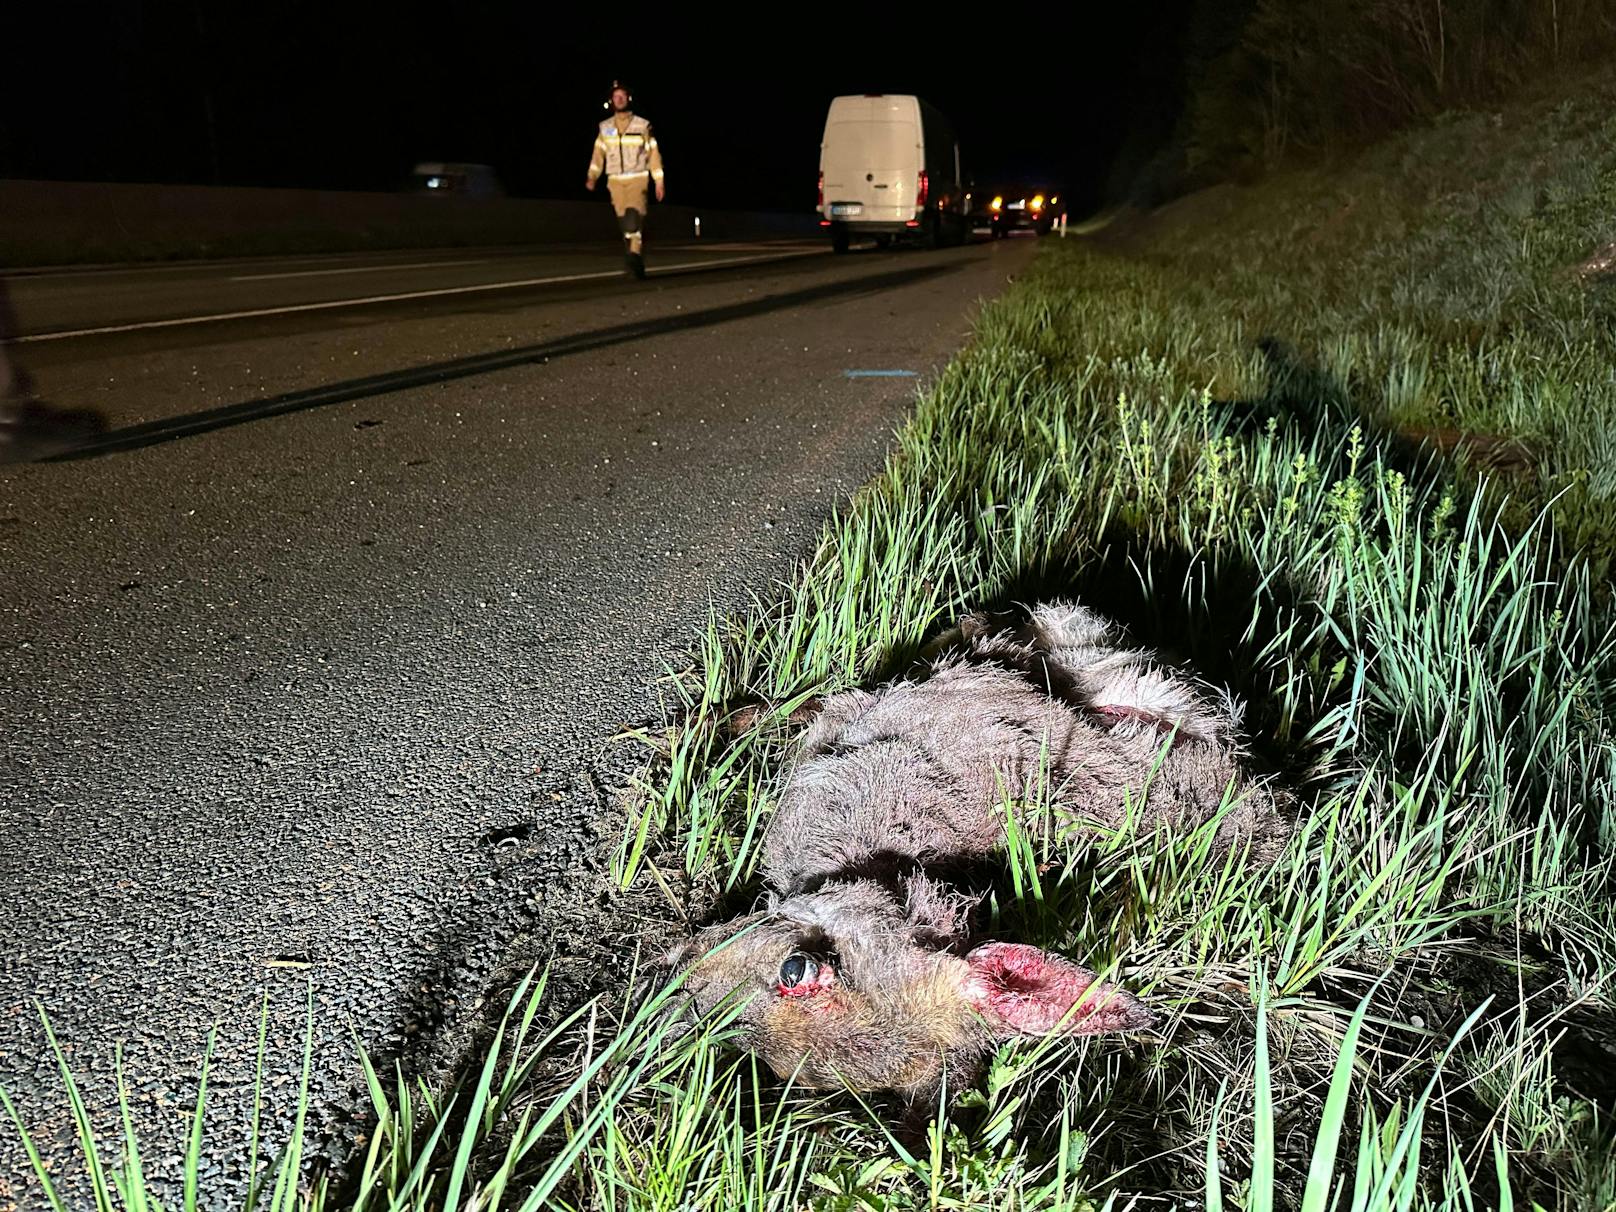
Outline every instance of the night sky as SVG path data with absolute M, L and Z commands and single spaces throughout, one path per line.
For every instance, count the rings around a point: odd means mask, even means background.
M 832 95 L 873 91 L 919 93 L 953 118 L 969 172 L 983 188 L 1008 178 L 1061 184 L 1081 207 L 1165 135 L 1177 111 L 1182 70 L 1179 32 L 1194 0 L 1048 8 L 1035 20 L 1033 5 L 983 5 L 976 18 L 936 17 L 922 33 L 901 28 L 924 10 L 899 4 L 883 30 L 844 25 L 832 16 L 839 6 L 779 6 L 747 23 L 693 6 L 576 5 L 560 18 L 543 3 L 442 3 L 426 16 L 398 6 L 279 0 L 251 5 L 200 0 L 105 0 L 93 5 L 26 5 L 30 13 L 7 18 L 0 95 L 0 176 L 369 189 L 398 189 L 416 160 L 449 159 L 492 164 L 513 195 L 578 197 L 604 93 L 614 75 L 629 79 L 664 148 L 672 202 L 811 210 L 825 107 Z M 863 3 L 840 11 L 874 13 L 884 8 Z

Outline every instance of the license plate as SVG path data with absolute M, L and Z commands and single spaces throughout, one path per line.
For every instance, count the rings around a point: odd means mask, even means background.
M 833 204 L 831 207 L 831 212 L 833 216 L 855 216 L 862 213 L 862 204 Z

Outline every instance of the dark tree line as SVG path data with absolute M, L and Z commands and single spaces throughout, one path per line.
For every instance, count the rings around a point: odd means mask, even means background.
M 1202 0 L 1184 33 L 1184 101 L 1173 137 L 1136 181 L 1136 191 L 1149 200 L 1222 179 L 1249 177 L 1284 161 L 1362 143 L 1447 109 L 1488 102 L 1564 69 L 1616 53 L 1616 0 Z

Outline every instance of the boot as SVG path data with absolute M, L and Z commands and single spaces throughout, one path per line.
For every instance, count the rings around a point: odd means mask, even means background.
M 629 274 L 637 279 L 643 280 L 646 275 L 643 258 L 640 253 L 631 251 L 626 254 L 626 263 Z

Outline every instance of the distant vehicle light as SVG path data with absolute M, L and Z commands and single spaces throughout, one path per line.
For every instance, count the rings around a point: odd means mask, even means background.
M 426 182 L 427 188 L 432 189 L 440 188 L 441 183 L 441 178 L 437 177 L 430 177 Z
M 1050 202 L 1051 206 L 1058 205 L 1059 201 L 1058 195 L 1051 197 Z
M 999 211 L 1003 205 L 1003 198 L 1000 196 L 995 196 L 990 204 L 993 211 Z
M 1041 210 L 1044 204 L 1044 199 L 1042 195 L 1035 195 L 1030 204 L 1032 209 L 1037 210 Z

